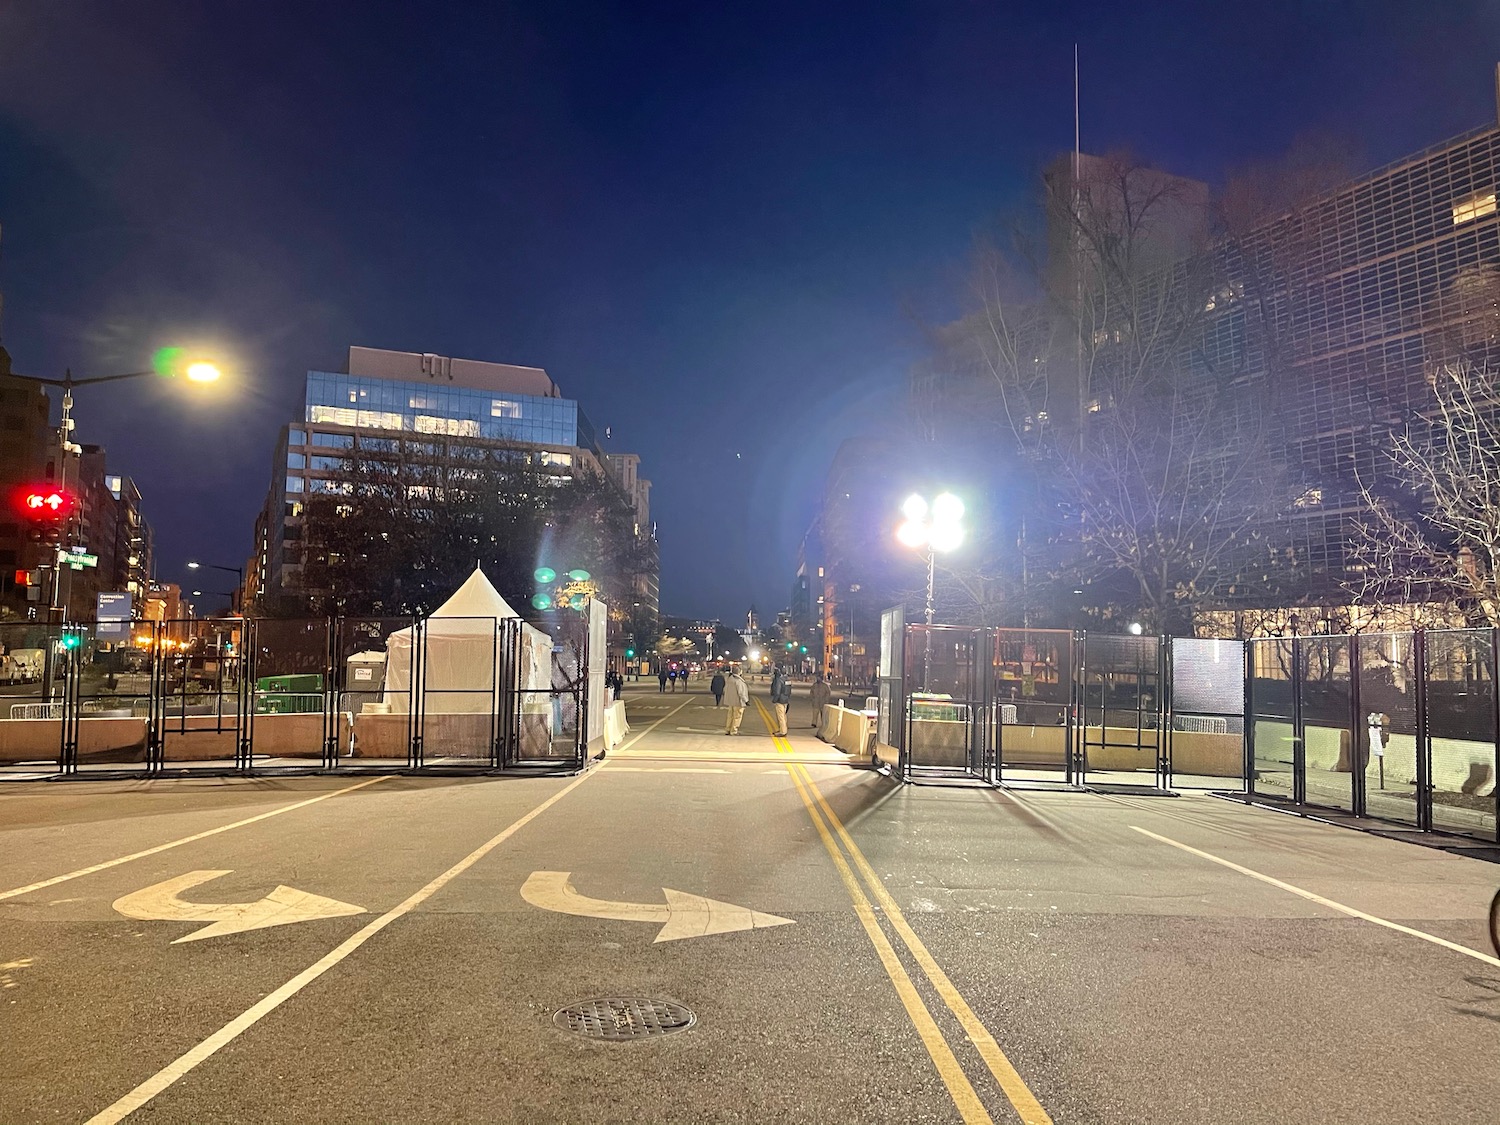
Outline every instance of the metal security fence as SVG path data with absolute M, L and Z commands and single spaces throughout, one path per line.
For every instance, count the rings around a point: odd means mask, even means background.
M 1247 783 L 1252 794 L 1415 829 L 1456 832 L 1492 840 L 1498 838 L 1495 791 L 1500 705 L 1495 688 L 1497 630 L 1484 629 L 1259 639 L 1246 642 L 1246 680 L 1249 718 L 1246 727 Z
M 513 618 L 396 618 L 232 619 L 0 626 L 0 777 L 137 776 L 313 771 L 494 770 L 517 767 L 582 768 L 603 731 L 590 729 L 590 647 L 586 630 L 562 628 L 559 642 Z

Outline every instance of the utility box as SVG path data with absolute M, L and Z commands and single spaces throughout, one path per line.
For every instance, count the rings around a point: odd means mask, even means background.
M 321 693 L 323 689 L 323 678 L 320 674 L 310 673 L 262 677 L 256 681 L 257 692 L 266 693 L 287 693 L 310 694 Z
M 344 688 L 339 709 L 356 714 L 362 713 L 366 703 L 378 703 L 382 700 L 386 663 L 386 653 L 379 651 L 365 651 L 352 654 L 346 661 Z

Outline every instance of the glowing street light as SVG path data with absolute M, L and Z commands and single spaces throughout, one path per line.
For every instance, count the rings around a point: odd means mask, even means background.
M 896 530 L 897 540 L 911 549 L 926 549 L 928 568 L 925 619 L 927 625 L 932 626 L 935 573 L 935 554 L 952 552 L 963 544 L 964 532 L 961 522 L 965 509 L 962 500 L 951 493 L 943 492 L 930 503 L 921 495 L 911 494 L 900 508 L 906 520 Z

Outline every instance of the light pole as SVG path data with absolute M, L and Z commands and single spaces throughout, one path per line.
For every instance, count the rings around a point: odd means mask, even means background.
M 181 349 L 169 348 L 157 352 L 157 365 L 151 370 L 76 379 L 68 368 L 62 379 L 57 379 L 14 373 L 10 377 L 43 385 L 63 388 L 58 436 L 58 457 L 55 486 L 65 496 L 67 488 L 66 476 L 68 456 L 82 454 L 82 447 L 72 441 L 70 435 L 76 424 L 71 414 L 73 403 L 72 391 L 74 387 L 148 377 L 173 377 L 180 372 L 190 381 L 200 383 L 213 382 L 221 377 L 220 369 L 214 364 L 205 360 L 187 360 Z M 54 611 L 59 611 L 63 620 L 67 620 L 67 605 L 62 593 L 62 556 L 72 544 L 60 541 L 54 554 L 52 573 L 52 588 L 49 600 L 49 619 Z M 75 512 L 70 514 L 64 529 L 64 540 L 70 537 Z
M 957 496 L 944 491 L 930 503 L 920 494 L 911 494 L 901 508 L 905 520 L 897 529 L 897 538 L 903 545 L 916 549 L 925 547 L 927 562 L 927 580 L 925 610 L 926 638 L 924 659 L 923 688 L 927 689 L 930 683 L 935 580 L 935 556 L 937 552 L 947 552 L 957 549 L 963 543 L 964 533 L 961 522 L 965 506 Z
M 231 610 L 243 607 L 235 604 L 242 603 L 244 587 L 244 571 L 242 567 L 232 566 L 226 566 L 219 564 L 203 564 L 196 560 L 189 560 L 186 564 L 187 569 L 194 570 L 206 567 L 236 574 L 237 580 L 236 593 L 231 598 Z

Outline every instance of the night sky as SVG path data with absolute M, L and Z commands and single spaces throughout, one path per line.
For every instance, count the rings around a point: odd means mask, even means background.
M 298 415 L 306 370 L 342 368 L 350 343 L 544 367 L 611 438 L 605 448 L 640 452 L 660 527 L 664 611 L 738 621 L 753 600 L 763 612 L 787 603 L 795 553 L 838 440 L 891 422 L 926 323 L 953 313 L 973 232 L 1029 201 L 1040 166 L 1072 144 L 1072 44 L 1080 44 L 1084 150 L 1128 148 L 1164 169 L 1217 182 L 1230 166 L 1283 151 L 1298 134 L 1316 129 L 1353 140 L 1372 167 L 1495 119 L 1493 67 L 1500 54 L 1500 3 L 1068 4 L 1059 3 L 667 4 L 219 0 L 8 0 L 0 6 L 0 289 L 6 298 L 2 337 L 19 373 L 88 376 L 142 369 L 158 345 L 192 343 L 232 357 L 232 381 L 209 390 L 145 380 L 77 392 L 78 441 L 106 445 L 112 470 L 136 478 L 157 536 L 158 578 L 187 582 L 187 558 L 236 565 L 249 553 L 277 427 Z

